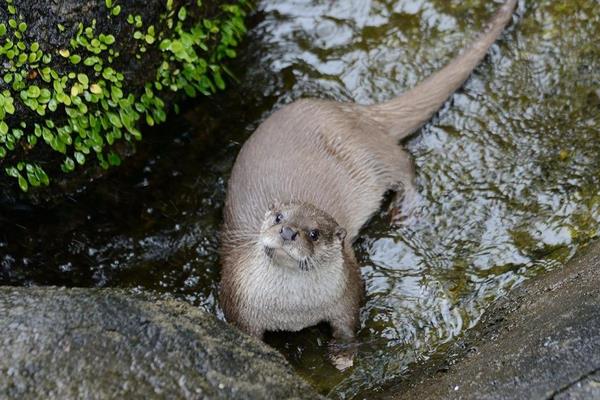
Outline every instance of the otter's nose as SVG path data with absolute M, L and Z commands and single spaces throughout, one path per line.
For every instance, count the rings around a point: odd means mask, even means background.
M 294 230 L 287 226 L 281 228 L 280 233 L 281 237 L 285 240 L 289 241 L 293 241 L 297 238 L 298 232 Z

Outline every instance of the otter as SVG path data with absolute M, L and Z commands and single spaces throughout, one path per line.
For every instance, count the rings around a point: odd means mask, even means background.
M 228 183 L 221 234 L 221 268 L 220 303 L 227 320 L 249 334 L 261 338 L 265 331 L 297 331 L 324 321 L 331 325 L 334 340 L 353 341 L 358 326 L 360 305 L 364 294 L 364 285 L 352 246 L 361 228 L 378 209 L 385 193 L 391 190 L 402 194 L 400 208 L 405 210 L 416 196 L 412 159 L 398 144 L 429 120 L 452 94 L 460 88 L 511 19 L 517 0 L 507 0 L 491 19 L 486 30 L 453 60 L 443 68 L 401 96 L 383 103 L 369 106 L 314 99 L 300 99 L 275 112 L 263 122 L 244 144 L 236 160 Z

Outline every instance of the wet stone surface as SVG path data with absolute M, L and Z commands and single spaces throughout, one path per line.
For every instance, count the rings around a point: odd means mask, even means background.
M 569 385 L 554 396 L 554 399 L 559 400 L 575 400 L 596 399 L 600 398 L 600 369 L 594 373 L 587 375 L 580 380 Z
M 14 288 L 0 287 L 0 392 L 3 399 L 29 399 L 40 398 L 63 399 L 154 399 L 159 398 L 182 399 L 318 399 L 308 384 L 299 379 L 281 355 L 267 346 L 227 326 L 213 316 L 179 301 L 148 301 L 127 296 L 122 290 L 99 289 Z

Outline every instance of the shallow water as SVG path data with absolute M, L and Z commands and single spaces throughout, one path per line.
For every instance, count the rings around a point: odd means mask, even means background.
M 562 265 L 582 245 L 597 235 L 600 218 L 600 52 L 600 5 L 594 0 L 559 2 L 543 1 L 521 3 L 513 24 L 465 86 L 428 125 L 405 144 L 415 160 L 420 198 L 418 218 L 409 226 L 390 230 L 386 213 L 376 216 L 356 245 L 369 295 L 363 311 L 359 350 L 354 369 L 341 374 L 327 363 L 327 328 L 319 327 L 294 335 L 270 335 L 268 341 L 281 350 L 303 376 L 324 393 L 343 398 L 370 396 L 371 390 L 407 375 L 413 363 L 439 355 L 446 345 L 475 324 L 487 305 L 523 280 Z M 444 64 L 482 26 L 496 5 L 488 1 L 400 0 L 282 0 L 262 1 L 250 37 L 233 67 L 240 81 L 225 94 L 191 104 L 189 111 L 149 135 L 133 160 L 84 192 L 56 205 L 31 209 L 24 205 L 0 215 L 0 283 L 19 285 L 118 286 L 176 296 L 212 312 L 220 313 L 215 302 L 218 274 L 216 247 L 225 183 L 241 143 L 272 110 L 295 99 L 309 96 L 373 103 L 402 92 Z

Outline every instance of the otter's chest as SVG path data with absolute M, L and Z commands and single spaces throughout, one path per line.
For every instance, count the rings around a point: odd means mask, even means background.
M 268 330 L 299 330 L 327 319 L 343 297 L 347 286 L 347 275 L 342 265 L 328 265 L 318 269 L 308 271 L 272 265 L 247 271 L 248 273 L 241 288 L 243 301 L 247 316 Z

